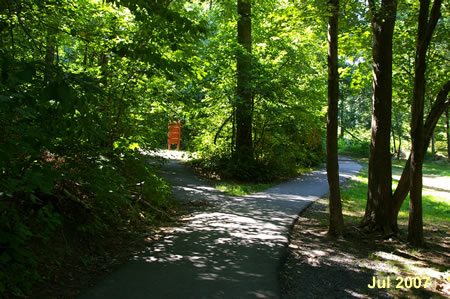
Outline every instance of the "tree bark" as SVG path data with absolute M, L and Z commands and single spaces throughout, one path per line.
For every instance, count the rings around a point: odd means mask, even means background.
M 446 112 L 446 128 L 447 146 L 447 159 L 450 159 L 450 131 L 449 114 L 449 109 L 447 108 L 445 112 Z
M 393 129 L 391 133 L 392 134 L 393 144 L 393 154 L 394 156 L 397 152 L 396 144 L 395 133 Z
M 372 129 L 371 143 L 369 161 L 368 188 L 368 196 L 365 214 L 361 224 L 364 226 L 368 225 L 373 229 L 382 230 L 385 235 L 390 235 L 395 227 L 392 221 L 392 177 L 390 147 L 391 118 L 392 108 L 392 39 L 396 16 L 397 4 L 397 0 L 383 0 L 377 9 L 377 1 L 373 0 L 368 0 L 372 18 L 371 22 L 373 34 L 373 96 Z
M 433 104 L 425 122 L 424 129 L 424 152 L 428 147 L 430 142 L 431 136 L 440 117 L 446 110 L 450 105 L 450 100 L 447 96 L 450 91 L 450 79 L 440 90 Z M 394 211 L 393 216 L 395 223 L 398 217 L 398 214 L 403 203 L 410 190 L 411 160 L 411 153 L 408 159 L 403 170 L 398 184 L 393 196 L 394 207 Z
M 108 57 L 105 53 L 101 53 L 100 57 L 99 58 L 98 65 L 100 66 L 101 70 L 101 81 L 104 85 L 106 88 L 108 81 L 108 67 L 109 61 Z
M 431 137 L 431 150 L 432 154 L 436 154 L 435 137 L 434 130 L 433 133 Z M 430 108 L 430 110 L 433 104 L 432 97 L 432 96 L 429 96 L 429 100 Z M 430 112 L 429 110 L 428 113 Z
M 410 189 L 410 202 L 408 232 L 408 242 L 415 246 L 422 246 L 424 242 L 423 237 L 422 202 L 422 167 L 426 151 L 424 135 L 423 117 L 424 113 L 425 87 L 426 54 L 431 40 L 431 37 L 440 16 L 440 8 L 442 0 L 434 0 L 429 21 L 428 19 L 430 0 L 421 0 L 420 5 L 418 25 L 418 31 L 416 43 L 415 73 L 413 99 L 411 111 L 412 116 L 411 123 L 411 166 Z
M 344 100 L 345 99 L 341 98 L 339 110 L 340 116 L 340 122 L 341 126 L 340 131 L 340 138 L 343 139 L 344 137 L 345 130 L 344 115 Z
M 83 66 L 86 68 L 88 60 L 88 45 L 86 41 L 84 51 L 83 63 Z
M 435 143 L 434 132 L 431 137 L 431 150 L 432 154 L 435 154 L 436 152 L 435 147 Z
M 251 24 L 251 0 L 238 0 L 238 42 L 241 47 L 237 54 L 237 84 L 236 117 L 236 157 L 238 162 L 244 166 L 253 161 L 252 125 L 252 99 L 251 80 L 252 64 L 251 57 L 252 47 Z
M 338 26 L 339 4 L 339 0 L 330 0 L 329 3 L 331 14 L 329 18 L 328 29 L 328 107 L 327 130 L 327 174 L 329 186 L 329 228 L 328 233 L 333 236 L 341 236 L 343 233 L 344 225 L 342 211 L 342 206 L 340 197 L 339 176 L 337 131 L 338 127 L 338 108 L 339 86 L 338 61 Z
M 44 73 L 44 81 L 46 85 L 48 83 L 47 82 L 51 80 L 52 76 L 52 69 L 54 65 L 55 57 L 55 48 L 56 40 L 54 36 L 54 35 L 49 32 L 47 33 L 46 44 L 45 60 Z

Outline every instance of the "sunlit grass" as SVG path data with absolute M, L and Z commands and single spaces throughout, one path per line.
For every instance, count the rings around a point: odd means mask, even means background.
M 441 161 L 425 161 L 423 165 L 423 174 L 425 175 L 442 176 L 450 176 L 450 164 L 449 162 L 444 160 L 439 160 Z M 407 160 L 405 159 L 401 159 L 399 160 L 392 160 L 392 169 L 393 175 L 401 175 L 402 172 L 404 167 Z
M 361 172 L 351 180 L 350 186 L 342 189 L 341 196 L 343 203 L 344 214 L 347 216 L 362 216 L 364 213 L 367 199 L 368 183 L 367 178 L 368 172 L 367 159 L 358 161 L 363 165 Z M 450 220 L 450 193 L 437 191 L 432 189 L 428 189 L 424 187 L 423 190 L 422 206 L 423 210 L 423 219 L 425 225 L 447 225 Z M 424 174 L 440 176 L 445 176 L 449 171 L 439 163 L 431 162 L 426 162 L 424 165 Z M 405 200 L 400 211 L 398 221 L 400 223 L 407 223 L 409 215 L 409 195 Z M 400 175 L 404 165 L 405 161 L 393 161 L 393 174 Z M 393 179 L 393 190 L 395 190 L 397 181 Z

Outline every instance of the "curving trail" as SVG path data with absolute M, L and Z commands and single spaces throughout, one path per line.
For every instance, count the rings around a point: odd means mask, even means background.
M 177 227 L 173 233 L 156 242 L 91 289 L 79 297 L 83 299 L 92 298 L 244 298 L 276 298 L 280 297 L 278 272 L 288 241 L 289 229 L 299 213 L 317 199 L 329 193 L 326 172 L 322 169 L 311 172 L 291 181 L 276 186 L 259 193 L 241 197 L 231 197 L 217 190 L 195 176 L 190 169 L 175 159 L 171 159 L 164 167 L 163 174 L 171 185 L 174 196 L 178 199 L 192 201 L 201 200 L 211 203 L 203 211 L 194 213 L 184 226 Z M 340 181 L 342 182 L 359 172 L 360 165 L 348 159 L 340 159 Z

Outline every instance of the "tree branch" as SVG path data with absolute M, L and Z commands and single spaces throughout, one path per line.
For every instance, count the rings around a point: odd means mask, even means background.
M 219 128 L 215 135 L 214 141 L 214 145 L 215 145 L 218 137 L 224 126 L 226 125 L 233 115 L 232 113 L 222 124 Z
M 438 21 L 441 16 L 441 11 L 440 11 L 442 0 L 434 0 L 432 8 L 430 15 L 429 21 L 427 25 L 423 43 L 421 46 L 425 45 L 429 45 L 435 28 Z
M 439 119 L 442 114 L 450 105 L 450 100 L 447 96 L 450 91 L 450 79 L 440 90 L 432 107 L 424 125 L 424 146 L 425 152 L 428 147 L 435 127 Z M 398 184 L 393 196 L 394 206 L 394 212 L 393 216 L 396 218 L 403 202 L 408 194 L 410 186 L 410 168 L 411 154 L 406 163 L 401 176 Z
M 19 23 L 25 34 L 29 37 L 33 44 L 35 48 L 39 51 L 42 56 L 43 54 L 43 52 L 41 48 L 39 47 L 34 39 L 28 31 L 21 18 L 20 14 L 20 10 L 18 10 L 16 15 Z M 20 7 L 16 0 L 15 0 L 16 4 Z

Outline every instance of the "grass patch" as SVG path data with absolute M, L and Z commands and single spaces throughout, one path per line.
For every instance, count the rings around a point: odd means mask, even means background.
M 270 184 L 269 183 L 265 184 L 245 184 L 235 183 L 229 182 L 231 183 L 216 183 L 215 188 L 233 196 L 241 196 L 250 194 L 262 191 L 271 187 L 275 185 L 274 183 Z
M 449 162 L 445 160 L 441 160 L 435 161 L 425 160 L 423 164 L 423 175 L 436 176 L 450 176 L 450 164 Z M 401 175 L 401 173 L 407 161 L 406 159 L 402 159 L 398 160 L 392 160 L 392 167 L 393 175 Z
M 344 213 L 350 216 L 362 216 L 365 210 L 368 188 L 368 170 L 367 159 L 359 159 L 359 163 L 363 166 L 361 172 L 342 188 L 341 196 L 343 203 Z M 432 189 L 423 187 L 423 215 L 424 225 L 441 224 L 447 224 L 450 220 L 450 193 L 446 192 L 442 192 Z M 450 173 L 447 175 L 448 171 L 441 163 L 431 162 L 426 162 L 423 167 L 424 169 L 424 175 L 438 176 L 450 176 Z M 409 208 L 409 194 L 401 208 L 399 215 L 398 222 L 405 224 L 408 222 Z M 393 175 L 400 175 L 406 162 L 405 160 L 393 160 Z M 398 180 L 393 180 L 393 189 L 394 191 Z

